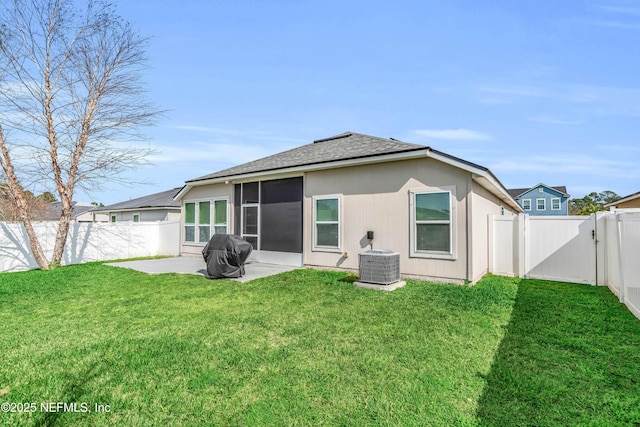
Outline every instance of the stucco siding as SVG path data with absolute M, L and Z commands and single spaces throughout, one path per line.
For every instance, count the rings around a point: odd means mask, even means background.
M 616 204 L 616 208 L 619 209 L 625 209 L 640 208 L 640 197 L 626 202 L 622 202 L 618 204 Z
M 500 200 L 477 183 L 473 183 L 473 190 L 470 195 L 471 199 L 471 240 L 470 244 L 471 272 L 469 280 L 474 283 L 481 279 L 488 271 L 489 262 L 488 221 L 489 214 L 497 215 L 501 215 L 504 207 L 504 215 L 514 215 L 514 211 L 509 207 L 504 205 Z
M 312 266 L 337 267 L 358 271 L 358 253 L 370 248 L 365 232 L 371 231 L 375 233 L 373 244 L 374 249 L 388 249 L 401 253 L 401 271 L 405 276 L 460 281 L 467 280 L 466 215 L 466 200 L 468 173 L 462 170 L 431 159 L 417 159 L 312 172 L 307 173 L 305 184 L 304 223 L 304 264 Z M 455 260 L 410 257 L 410 193 L 412 189 L 446 190 L 453 189 L 456 196 L 454 225 L 455 231 Z M 342 202 L 342 249 L 339 253 L 313 250 L 313 196 L 334 195 L 340 194 Z

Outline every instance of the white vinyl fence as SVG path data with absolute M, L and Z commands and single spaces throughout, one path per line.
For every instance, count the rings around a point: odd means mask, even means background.
M 489 216 L 489 271 L 496 274 L 520 277 L 608 286 L 635 315 L 640 319 L 640 212 L 628 212 L 619 211 L 594 214 L 588 217 L 532 217 L 523 213 L 517 217 Z
M 604 222 L 605 235 L 604 244 L 605 254 L 602 258 L 605 272 L 605 283 L 636 316 L 640 319 L 640 212 L 629 212 L 604 216 Z
M 160 255 L 174 256 L 179 254 L 180 225 L 178 221 L 160 222 L 80 223 L 71 223 L 62 261 L 63 265 L 76 264 L 85 262 Z M 20 271 L 38 268 L 31 251 L 27 235 L 23 225 L 19 223 L 0 223 L 0 272 Z M 46 256 L 49 260 L 53 251 L 58 222 L 41 222 L 33 224 Z

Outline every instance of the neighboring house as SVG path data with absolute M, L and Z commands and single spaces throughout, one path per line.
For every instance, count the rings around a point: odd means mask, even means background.
M 180 188 L 173 189 L 102 207 L 96 209 L 93 213 L 106 215 L 106 220 L 110 222 L 132 221 L 133 222 L 178 220 L 181 216 L 181 203 L 178 201 L 174 201 L 174 197 Z
M 348 132 L 257 160 L 187 181 L 176 197 L 183 206 L 181 254 L 198 256 L 213 233 L 238 234 L 253 245 L 255 259 L 262 262 L 358 271 L 358 254 L 372 247 L 399 252 L 402 276 L 462 283 L 478 281 L 488 270 L 488 214 L 511 214 L 522 211 L 497 178 L 486 168 L 424 146 Z M 369 231 L 374 232 L 373 241 L 366 239 Z
M 568 202 L 570 195 L 568 194 L 565 186 L 558 186 L 552 187 L 541 183 L 533 187 L 529 188 L 509 189 L 508 192 L 517 202 L 522 208 L 524 212 L 530 215 L 543 216 L 549 216 L 568 215 Z
M 72 202 L 73 208 L 71 220 L 73 222 L 94 222 L 93 210 L 97 207 L 89 203 L 83 202 Z M 62 210 L 62 202 L 52 202 L 48 204 L 47 209 L 42 219 L 45 221 L 58 221 L 60 218 Z
M 626 196 L 614 202 L 605 205 L 605 207 L 609 208 L 613 210 L 618 209 L 635 209 L 640 208 L 640 192 L 638 192 L 633 194 Z

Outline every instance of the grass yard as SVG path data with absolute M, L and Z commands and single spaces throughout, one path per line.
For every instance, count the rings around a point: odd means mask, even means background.
M 353 277 L 334 272 L 299 270 L 242 284 L 174 274 L 154 276 L 95 263 L 42 271 L 0 274 L 0 402 L 37 403 L 35 413 L 0 413 L 0 425 L 74 426 L 241 425 L 396 425 L 401 426 L 640 425 L 640 322 L 605 288 L 488 276 L 473 288 L 411 281 L 405 287 L 390 293 L 364 290 L 352 286 Z M 49 402 L 76 403 L 79 412 L 45 412 L 39 404 Z M 95 412 L 94 404 L 109 405 L 109 412 Z

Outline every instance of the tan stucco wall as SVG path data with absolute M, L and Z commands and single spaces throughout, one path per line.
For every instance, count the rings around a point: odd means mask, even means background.
M 623 203 L 616 204 L 616 209 L 621 209 L 640 208 L 640 197 L 637 198 Z
M 335 267 L 358 270 L 358 253 L 369 249 L 366 231 L 374 231 L 375 237 L 373 244 L 374 249 L 390 249 L 401 254 L 401 271 L 407 277 L 415 277 L 459 281 L 467 280 L 467 248 L 466 199 L 469 173 L 432 159 L 417 159 L 306 173 L 305 184 L 304 217 L 304 264 L 311 266 Z M 410 258 L 410 189 L 449 189 L 455 187 L 457 200 L 455 224 L 456 260 Z M 313 196 L 329 195 L 341 194 L 343 207 L 343 251 L 347 254 L 318 251 L 312 250 L 313 236 Z
M 488 272 L 489 259 L 489 244 L 488 225 L 489 215 L 501 215 L 502 211 L 501 208 L 504 207 L 504 214 L 510 216 L 515 214 L 513 210 L 477 183 L 473 182 L 471 197 L 471 223 L 470 228 L 472 237 L 470 250 L 471 268 L 470 281 L 475 283 L 480 279 Z

